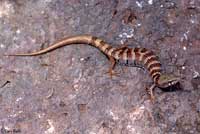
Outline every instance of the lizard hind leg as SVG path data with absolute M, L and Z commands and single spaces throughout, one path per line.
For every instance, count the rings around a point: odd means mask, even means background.
M 115 72 L 114 70 L 116 63 L 116 59 L 115 61 L 114 57 L 110 56 L 108 56 L 109 60 L 111 63 L 110 67 L 109 68 L 108 72 L 105 72 L 110 75 L 111 79 L 113 76 L 116 76 L 120 73 Z
M 111 63 L 110 67 L 108 71 L 109 72 L 105 72 L 109 74 L 112 79 L 112 76 L 116 76 L 120 73 L 115 72 L 114 69 L 116 64 L 116 60 L 113 56 L 107 55 L 108 58 Z M 115 51 L 123 50 L 123 51 L 128 48 L 127 45 L 124 45 L 120 47 L 115 49 Z

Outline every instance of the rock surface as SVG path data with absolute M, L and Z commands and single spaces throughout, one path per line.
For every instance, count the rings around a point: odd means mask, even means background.
M 0 110 L 0 133 L 41 134 L 157 134 L 196 134 L 200 133 L 200 25 L 200 0 L 194 0 L 89 0 L 7 0 L 0 0 L 0 7 Z M 99 37 L 110 43 L 115 47 L 119 47 L 126 43 L 129 47 L 145 47 L 152 50 L 159 56 L 165 72 L 172 73 L 183 78 L 181 82 L 182 91 L 164 92 L 157 88 L 155 89 L 156 101 L 153 105 L 149 100 L 144 88 L 152 81 L 147 72 L 138 68 L 134 68 L 117 66 L 116 70 L 121 73 L 119 77 L 111 78 L 105 73 L 109 66 L 109 62 L 106 57 L 96 49 L 86 45 L 73 45 L 65 47 L 44 55 L 36 57 L 8 57 L 3 55 L 21 52 L 29 52 L 38 50 L 44 48 L 64 37 L 80 34 L 91 34 Z

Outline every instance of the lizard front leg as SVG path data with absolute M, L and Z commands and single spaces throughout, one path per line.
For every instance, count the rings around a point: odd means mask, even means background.
M 149 96 L 150 96 L 150 99 L 153 103 L 155 99 L 154 93 L 153 95 L 153 90 L 156 86 L 156 84 L 153 84 L 149 87 L 151 88 L 146 88 L 146 90 Z

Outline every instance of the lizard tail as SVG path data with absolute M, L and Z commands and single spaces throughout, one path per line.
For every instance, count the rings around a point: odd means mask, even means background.
M 112 49 L 111 45 L 110 45 L 107 43 L 106 43 L 102 40 L 96 37 L 88 35 L 81 35 L 79 36 L 74 36 L 65 38 L 62 40 L 44 49 L 34 52 L 28 53 L 23 53 L 13 54 L 3 55 L 6 56 L 35 56 L 44 54 L 54 50 L 61 47 L 73 44 L 90 44 L 92 46 L 96 47 L 102 51 L 106 54 L 108 54 L 108 51 Z

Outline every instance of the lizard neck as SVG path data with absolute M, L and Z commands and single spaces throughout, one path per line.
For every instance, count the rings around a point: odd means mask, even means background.
M 161 74 L 158 74 L 154 76 L 153 79 L 154 82 L 157 86 L 158 84 L 158 82 L 160 79 Z

